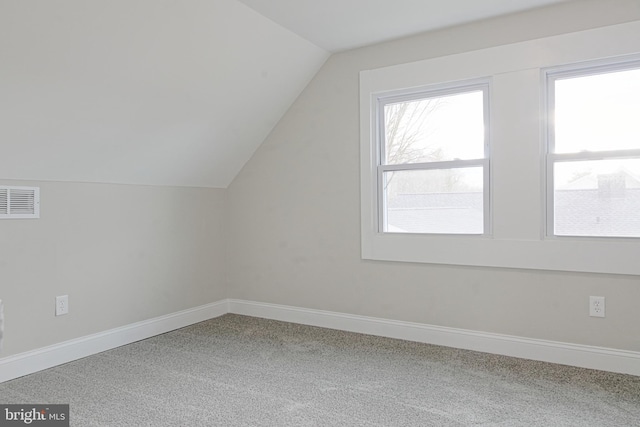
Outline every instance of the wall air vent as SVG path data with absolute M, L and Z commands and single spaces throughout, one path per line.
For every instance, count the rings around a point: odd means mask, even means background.
M 40 199 L 38 187 L 26 187 L 0 186 L 0 219 L 30 219 L 39 218 Z

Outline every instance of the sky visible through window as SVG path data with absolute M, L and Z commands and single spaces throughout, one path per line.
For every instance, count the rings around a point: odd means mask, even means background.
M 634 149 L 640 149 L 640 69 L 635 69 L 595 75 L 555 80 L 555 115 L 554 120 L 555 134 L 554 153 L 577 153 L 585 151 L 591 152 Z M 610 174 L 625 171 L 640 177 L 640 161 L 618 160 L 612 160 L 605 162 L 581 162 L 574 167 L 557 168 L 555 178 L 556 186 L 563 187 L 589 173 L 597 175 Z
M 386 131 L 386 164 L 413 163 L 425 161 L 442 161 L 458 159 L 476 159 L 484 157 L 484 137 L 483 92 L 477 91 L 385 105 Z M 403 138 L 410 139 L 411 149 L 415 151 L 416 156 L 412 158 L 395 157 L 394 143 Z
M 555 87 L 555 153 L 574 153 L 584 151 L 598 151 L 640 148 L 640 69 L 556 80 Z

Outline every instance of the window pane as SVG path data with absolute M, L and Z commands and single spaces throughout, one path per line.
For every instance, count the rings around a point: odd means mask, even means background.
M 555 235 L 578 236 L 640 237 L 640 159 L 625 159 L 621 160 L 581 161 L 556 163 L 554 169 L 554 231 Z
M 555 80 L 555 153 L 574 153 L 582 151 L 598 151 L 640 148 L 640 75 L 640 69 Z
M 472 234 L 480 234 L 484 233 L 483 208 L 483 167 L 478 167 L 466 168 L 385 172 L 383 177 L 385 192 L 384 217 L 384 232 L 411 233 Z
M 458 159 L 475 159 L 484 158 L 484 114 L 483 91 L 475 91 L 384 105 L 385 124 L 385 164 L 398 164 L 443 161 Z

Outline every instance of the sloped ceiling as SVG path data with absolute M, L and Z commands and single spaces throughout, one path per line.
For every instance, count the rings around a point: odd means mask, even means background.
M 226 187 L 326 59 L 328 53 L 235 0 L 0 0 L 0 179 L 50 180 L 184 186 Z
M 0 179 L 69 181 L 226 188 L 327 58 L 330 52 L 559 1 L 553 0 L 249 0 L 0 0 Z
M 422 32 L 525 10 L 562 2 L 566 0 L 240 0 L 240 1 L 317 45 L 332 52 L 336 52 L 403 37 Z

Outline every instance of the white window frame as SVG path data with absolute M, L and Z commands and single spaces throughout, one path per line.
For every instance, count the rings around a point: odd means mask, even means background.
M 546 207 L 545 236 L 550 239 L 639 239 L 640 237 L 618 236 L 605 236 L 559 235 L 555 234 L 555 204 L 554 167 L 556 163 L 584 161 L 612 160 L 617 159 L 640 159 L 640 149 L 627 149 L 604 151 L 583 151 L 575 153 L 555 153 L 555 131 L 554 122 L 555 92 L 555 82 L 562 79 L 582 77 L 626 70 L 640 69 L 640 57 L 633 56 L 622 59 L 611 59 L 599 60 L 546 68 L 542 70 L 545 105 L 545 112 L 546 142 L 545 165 L 546 175 L 545 179 Z
M 384 230 L 385 208 L 384 172 L 426 170 L 446 170 L 473 167 L 483 167 L 483 232 L 471 234 L 463 233 L 401 233 L 405 234 L 424 234 L 482 236 L 488 236 L 491 232 L 491 205 L 490 190 L 491 180 L 490 165 L 489 120 L 490 110 L 489 101 L 490 79 L 484 78 L 460 82 L 375 94 L 376 102 L 372 104 L 372 113 L 376 118 L 375 146 L 377 169 L 376 189 L 377 197 L 376 221 L 379 233 L 393 233 Z M 481 91 L 483 95 L 483 110 L 484 134 L 483 151 L 484 157 L 479 159 L 439 161 L 420 163 L 385 164 L 386 153 L 385 126 L 385 106 L 391 104 L 472 92 Z
M 543 70 L 560 67 L 564 64 L 584 64 L 606 58 L 611 62 L 640 58 L 640 21 L 575 32 L 407 63 L 360 71 L 360 234 L 362 259 L 384 261 L 598 273 L 640 275 L 640 263 L 636 262 L 640 249 L 640 239 L 578 238 L 554 238 L 546 236 L 546 128 L 544 124 L 546 109 Z M 491 157 L 491 234 L 486 236 L 391 233 L 380 233 L 377 212 L 377 155 L 374 142 L 377 119 L 371 110 L 379 95 L 405 88 L 409 90 L 487 77 L 491 79 L 490 101 Z

